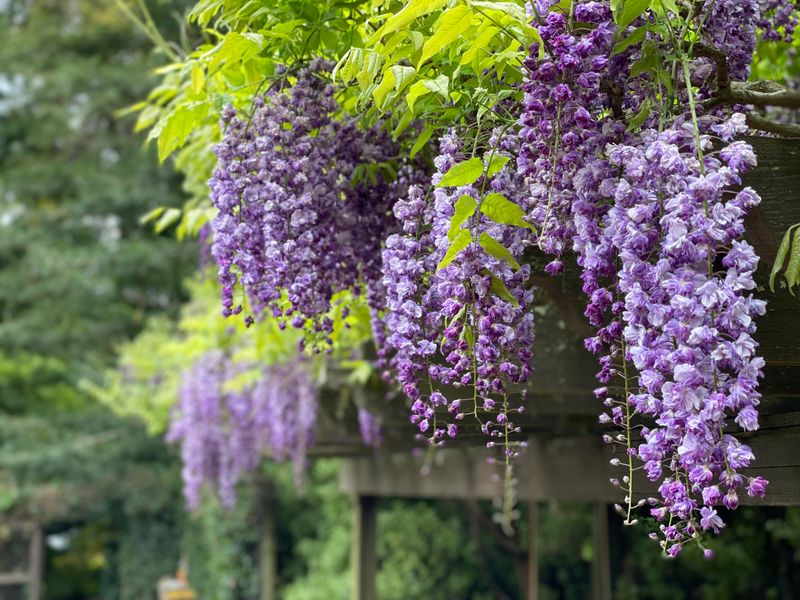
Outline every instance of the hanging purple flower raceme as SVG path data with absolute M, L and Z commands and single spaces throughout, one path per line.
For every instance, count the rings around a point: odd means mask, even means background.
M 533 294 L 529 284 L 529 266 L 518 264 L 529 238 L 522 208 L 503 195 L 503 191 L 515 199 L 516 179 L 508 166 L 488 180 L 481 178 L 473 184 L 450 187 L 438 185 L 450 170 L 467 159 L 460 152 L 460 141 L 451 133 L 440 140 L 441 154 L 434 160 L 438 171 L 432 180 L 435 187 L 427 199 L 420 187 L 411 187 L 408 199 L 397 202 L 394 213 L 402 224 L 403 233 L 389 236 L 383 255 L 388 312 L 386 320 L 396 378 L 413 403 L 411 420 L 432 444 L 457 434 L 459 421 L 467 417 L 476 419 L 484 433 L 494 438 L 489 444 L 503 447 L 508 454 L 513 454 L 506 435 L 516 430 L 511 420 L 515 409 L 509 405 L 512 387 L 527 381 L 532 372 L 533 315 L 531 309 Z M 492 221 L 492 209 L 499 201 L 519 212 L 519 222 L 514 225 Z M 498 133 L 490 142 L 499 156 L 509 147 Z M 448 392 L 447 388 L 466 392 Z M 457 211 L 462 218 L 454 220 Z
M 262 448 L 276 461 L 291 460 L 294 469 L 295 481 L 301 483 L 308 466 L 308 450 L 314 445 L 318 406 L 318 390 L 312 379 L 307 362 L 301 355 L 288 362 L 269 366 L 263 369 L 263 375 L 252 390 L 253 408 L 252 420 L 256 429 L 262 432 Z
M 239 286 L 248 293 L 256 310 L 267 307 L 274 316 L 288 320 L 294 327 L 305 328 L 311 337 L 329 342 L 333 324 L 330 314 L 332 297 L 342 290 L 360 291 L 359 283 L 374 287 L 380 278 L 380 245 L 392 223 L 388 216 L 396 199 L 405 193 L 408 182 L 403 177 L 392 179 L 377 167 L 396 154 L 395 146 L 378 127 L 364 133 L 351 121 L 334 118 L 338 110 L 333 87 L 324 78 L 329 65 L 318 60 L 298 72 L 294 86 L 276 89 L 255 99 L 251 117 L 239 116 L 229 107 L 222 114 L 223 140 L 217 147 L 218 165 L 210 182 L 212 201 L 219 212 L 214 221 L 214 252 L 223 289 L 223 309 L 226 316 L 241 311 L 241 302 L 234 299 Z M 365 170 L 360 174 L 355 171 L 361 165 Z M 362 178 L 354 185 L 354 175 Z
M 308 464 L 307 453 L 313 445 L 317 414 L 318 394 L 305 359 L 298 357 L 291 362 L 265 367 L 257 383 L 237 390 L 231 381 L 246 370 L 246 366 L 233 362 L 222 352 L 214 351 L 206 354 L 184 375 L 178 404 L 173 411 L 167 436 L 169 442 L 180 443 L 183 468 L 184 494 L 190 509 L 199 506 L 203 484 L 208 483 L 217 487 L 222 505 L 230 507 L 236 503 L 236 485 L 246 473 L 254 471 L 265 454 L 277 461 L 292 460 L 296 482 L 301 482 Z
M 700 530 L 718 530 L 722 519 L 698 520 L 698 511 L 708 512 L 721 501 L 728 509 L 738 506 L 737 489 L 748 486 L 751 494 L 763 494 L 764 479 L 743 477 L 739 472 L 754 460 L 750 449 L 725 432 L 731 418 L 746 432 L 757 428 L 758 382 L 764 361 L 756 355 L 755 318 L 765 313 L 765 302 L 753 298 L 753 274 L 759 261 L 751 246 L 739 240 L 744 232 L 743 218 L 760 200 L 751 188 L 734 191 L 741 184 L 740 174 L 756 164 L 752 148 L 742 142 L 733 142 L 712 155 L 710 137 L 702 136 L 699 158 L 694 129 L 679 121 L 663 133 L 646 130 L 634 144 L 609 146 L 609 158 L 623 173 L 614 192 L 614 205 L 607 215 L 604 232 L 616 250 L 622 267 L 616 289 L 624 300 L 622 353 L 620 360 L 635 368 L 636 378 L 630 384 L 627 402 L 611 402 L 612 410 L 604 419 L 624 426 L 627 412 L 645 421 L 642 445 L 631 449 L 629 460 L 641 460 L 648 478 L 660 482 L 661 506 L 651 510 L 656 519 L 670 522 L 662 527 L 665 549 L 673 555 Z M 736 131 L 741 116 L 716 128 L 720 131 Z M 618 373 L 626 367 L 618 362 L 608 367 Z
M 557 257 L 546 269 L 556 273 L 562 268 L 561 255 L 572 240 L 589 303 L 585 314 L 598 333 L 585 341 L 588 349 L 601 355 L 598 395 L 610 409 L 600 421 L 622 427 L 624 434 L 604 439 L 625 445 L 626 459 L 611 461 L 629 470 L 619 485 L 628 493 L 628 522 L 632 520 L 634 463 L 641 460 L 647 477 L 660 482 L 660 499 L 651 499 L 652 514 L 661 521 L 662 546 L 673 556 L 701 531 L 717 532 L 724 524 L 715 507 L 719 503 L 735 509 L 742 487 L 751 495 L 763 495 L 767 480 L 739 474 L 754 459 L 749 449 L 726 432 L 732 418 L 745 432 L 757 428 L 758 382 L 764 362 L 755 355 L 754 318 L 764 312 L 764 303 L 752 297 L 757 256 L 742 239 L 744 217 L 759 199 L 751 189 L 740 190 L 740 175 L 756 163 L 752 148 L 731 138 L 746 131 L 744 115 L 699 117 L 695 122 L 688 114 L 665 122 L 662 115 L 644 113 L 642 132 L 632 131 L 623 117 L 637 113 L 656 92 L 650 75 L 629 76 L 641 50 L 635 43 L 622 52 L 613 52 L 614 27 L 607 2 L 578 2 L 571 16 L 538 2 L 536 14 L 547 52 L 534 46 L 527 67 L 519 165 L 530 186 L 531 220 L 540 226 L 539 247 Z M 713 3 L 709 4 L 707 39 L 729 54 L 733 79 L 747 77 L 758 19 L 764 14 L 754 2 L 738 4 L 745 28 L 737 37 Z M 690 65 L 694 85 L 712 81 L 703 61 Z M 644 443 L 637 448 L 631 435 L 634 424 L 644 422 Z M 710 146 L 711 132 L 729 144 L 714 152 Z M 680 103 L 691 105 L 689 92 L 679 89 Z M 661 133 L 647 127 L 661 125 Z
M 373 448 L 379 448 L 383 442 L 383 429 L 377 416 L 373 413 L 365 408 L 359 407 L 357 411 L 359 429 L 362 441 L 367 446 Z
M 182 472 L 185 498 L 190 509 L 200 505 L 203 482 L 211 482 L 218 486 L 222 503 L 230 507 L 235 501 L 234 486 L 245 464 L 251 464 L 254 449 L 251 445 L 242 443 L 246 435 L 230 437 L 231 428 L 236 429 L 240 423 L 249 429 L 248 424 L 235 418 L 239 411 L 235 410 L 233 419 L 228 420 L 227 407 L 229 403 L 238 408 L 248 400 L 241 395 L 225 390 L 225 383 L 233 374 L 231 364 L 222 352 L 217 351 L 207 353 L 184 375 L 179 394 L 179 402 L 173 411 L 166 439 L 171 443 L 181 442 Z

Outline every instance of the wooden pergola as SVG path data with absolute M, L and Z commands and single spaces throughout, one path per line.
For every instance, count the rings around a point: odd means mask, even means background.
M 609 545 L 609 520 L 618 528 L 611 505 L 621 501 L 622 492 L 608 482 L 618 473 L 610 464 L 616 449 L 602 442 L 603 429 L 596 418 L 602 406 L 594 397 L 596 361 L 583 347 L 582 339 L 591 333 L 582 314 L 584 302 L 576 270 L 568 271 L 562 278 L 536 277 L 536 285 L 550 297 L 545 314 L 536 316 L 536 373 L 529 388 L 523 418 L 519 419 L 530 445 L 515 466 L 518 502 L 527 503 L 529 516 L 526 591 L 527 600 L 538 599 L 538 574 L 537 523 L 539 502 L 554 500 L 582 501 L 594 504 L 594 534 L 593 597 L 598 600 L 611 599 L 612 579 Z M 757 275 L 759 297 L 768 300 L 767 314 L 759 320 L 757 339 L 766 364 L 759 431 L 736 434 L 753 448 L 757 460 L 751 472 L 765 476 L 770 482 L 766 499 L 742 497 L 743 504 L 770 505 L 800 505 L 800 313 L 797 299 L 779 286 L 772 295 L 766 281 L 780 241 L 788 227 L 800 221 L 800 140 L 750 138 L 760 162 L 744 181 L 761 193 L 762 203 L 747 219 L 747 238 L 763 259 Z M 495 466 L 487 464 L 486 440 L 477 427 L 461 426 L 457 444 L 438 453 L 426 476 L 421 475 L 422 459 L 412 457 L 410 450 L 414 434 L 404 401 L 385 402 L 385 390 L 359 390 L 369 408 L 384 417 L 385 445 L 378 453 L 365 450 L 354 427 L 355 416 L 343 420 L 333 415 L 335 402 L 325 403 L 316 454 L 345 457 L 340 487 L 353 496 L 353 600 L 376 600 L 377 500 L 381 497 L 474 500 L 498 498 L 502 493 Z M 275 582 L 274 557 L 268 553 L 261 556 L 266 581 Z M 636 481 L 635 497 L 654 495 L 656 485 L 644 479 Z M 262 600 L 274 598 L 267 585 Z M 266 541 L 267 550 L 275 544 Z
M 527 568 L 524 582 L 527 600 L 538 599 L 538 503 L 551 500 L 580 501 L 594 504 L 594 534 L 593 597 L 598 600 L 610 600 L 612 587 L 609 527 L 620 526 L 609 506 L 620 501 L 622 493 L 608 482 L 618 473 L 608 462 L 614 457 L 614 448 L 601 442 L 603 430 L 596 418 L 602 406 L 594 397 L 596 361 L 583 347 L 582 339 L 591 333 L 582 314 L 584 302 L 576 270 L 568 271 L 562 278 L 537 277 L 535 282 L 548 300 L 536 320 L 536 373 L 528 389 L 525 414 L 518 420 L 530 445 L 515 464 L 518 501 L 528 506 Z M 375 452 L 365 448 L 358 433 L 351 401 L 342 419 L 341 389 L 334 384 L 324 391 L 315 455 L 344 458 L 340 488 L 353 496 L 352 561 L 354 579 L 353 600 L 375 600 L 377 563 L 377 504 L 380 497 L 473 500 L 497 499 L 502 493 L 495 466 L 487 464 L 486 440 L 476 425 L 463 424 L 453 446 L 437 452 L 427 475 L 421 475 L 422 459 L 412 457 L 415 429 L 409 422 L 404 400 L 386 401 L 386 389 L 357 388 L 358 400 L 381 416 L 385 431 L 383 448 Z M 745 180 L 761 194 L 763 201 L 747 221 L 747 238 L 763 259 L 757 275 L 759 296 L 768 300 L 767 314 L 759 320 L 757 337 L 766 365 L 762 386 L 761 429 L 738 435 L 756 452 L 756 462 L 752 472 L 764 475 L 770 482 L 766 499 L 741 498 L 744 503 L 763 505 L 800 505 L 800 313 L 797 298 L 780 288 L 773 295 L 767 288 L 768 274 L 781 239 L 788 227 L 800 221 L 800 140 L 752 138 L 760 164 Z M 277 599 L 277 551 L 274 502 L 268 492 L 262 502 L 260 564 L 261 600 Z M 42 552 L 41 529 L 35 527 L 29 531 L 30 549 L 27 567 L 0 574 L 0 598 L 5 586 L 28 585 L 28 600 L 40 598 Z M 656 485 L 643 479 L 636 482 L 636 495 L 652 495 Z

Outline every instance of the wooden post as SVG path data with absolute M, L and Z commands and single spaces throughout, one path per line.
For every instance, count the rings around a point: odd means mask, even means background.
M 277 600 L 277 552 L 276 513 L 277 505 L 271 485 L 262 503 L 260 530 L 259 557 L 259 568 L 260 590 L 259 600 Z
M 528 538 L 527 573 L 527 591 L 525 596 L 527 600 L 538 600 L 539 594 L 539 558 L 538 554 L 539 518 L 539 510 L 538 501 L 532 500 L 528 502 Z
M 354 579 L 353 600 L 377 600 L 376 576 L 377 572 L 377 548 L 376 544 L 377 514 L 377 497 L 359 495 L 354 498 L 354 514 L 351 563 Z
M 31 534 L 29 554 L 29 570 L 30 578 L 28 586 L 28 596 L 29 600 L 40 600 L 41 594 L 42 575 L 43 567 L 43 536 L 42 527 L 37 523 L 33 523 L 31 530 Z
M 594 504 L 593 516 L 594 530 L 594 555 L 592 577 L 593 596 L 594 600 L 612 600 L 608 519 L 606 503 L 599 502 Z

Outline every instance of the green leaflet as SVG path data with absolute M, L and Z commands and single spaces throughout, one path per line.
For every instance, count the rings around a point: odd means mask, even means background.
M 181 218 L 182 214 L 181 209 L 175 208 L 167 208 L 155 224 L 154 229 L 155 233 L 161 233 Z
M 396 14 L 392 15 L 376 33 L 370 38 L 369 45 L 373 44 L 383 36 L 401 29 L 405 27 L 418 18 L 424 16 L 444 7 L 446 4 L 446 0 L 411 0 L 408 4 Z
M 503 169 L 504 166 L 510 161 L 510 157 L 492 153 L 487 165 L 487 177 L 491 178 L 492 177 Z
M 510 264 L 514 269 L 519 270 L 520 266 L 508 249 L 487 233 L 485 232 L 480 234 L 479 242 L 482 248 L 491 256 L 499 260 L 504 260 Z
M 144 225 L 153 221 L 159 218 L 163 214 L 167 207 L 162 206 L 154 209 L 145 214 L 140 217 L 138 222 L 140 225 Z
M 434 33 L 424 44 L 421 56 L 417 64 L 417 69 L 429 59 L 457 40 L 461 34 L 465 32 L 470 26 L 472 21 L 473 12 L 471 8 L 465 5 L 459 5 L 447 10 L 442 14 L 434 28 Z
M 525 214 L 522 208 L 509 200 L 501 194 L 497 193 L 493 193 L 486 196 L 481 205 L 480 209 L 488 218 L 497 223 L 529 228 L 535 231 L 535 228 L 523 218 Z
M 500 279 L 493 275 L 491 277 L 490 292 L 496 296 L 511 303 L 516 307 L 519 307 L 519 302 L 510 292 L 504 283 Z
M 435 92 L 443 96 L 446 101 L 448 98 L 448 93 L 449 81 L 446 75 L 441 75 L 434 80 L 427 79 L 414 83 L 411 87 L 406 97 L 409 108 L 413 109 L 417 99 L 430 93 Z
M 393 74 L 395 81 L 395 90 L 400 91 L 412 81 L 417 71 L 412 67 L 397 65 L 393 65 L 390 69 Z
M 793 288 L 800 283 L 800 228 L 794 233 L 794 241 L 790 252 L 789 261 L 785 272 L 785 276 L 790 292 L 794 295 Z
M 171 153 L 183 145 L 201 120 L 209 114 L 209 105 L 205 102 L 196 102 L 192 103 L 179 105 L 153 128 L 147 139 L 157 138 L 158 156 L 162 163 Z
M 617 3 L 617 6 L 614 12 L 614 19 L 620 30 L 624 29 L 636 19 L 644 14 L 644 13 L 650 6 L 653 0 L 623 0 Z
M 373 98 L 379 108 L 383 108 L 387 97 L 390 92 L 394 90 L 396 81 L 392 69 L 385 71 L 382 81 L 372 93 Z
M 636 29 L 629 35 L 618 42 L 614 47 L 612 52 L 612 56 L 621 53 L 631 46 L 642 42 L 646 37 L 647 32 L 651 26 L 645 25 Z
M 448 239 L 452 242 L 457 235 L 463 223 L 473 215 L 477 207 L 477 203 L 471 195 L 463 194 L 457 201 L 455 205 L 455 212 L 451 220 L 448 232 Z
M 423 81 L 423 85 L 432 92 L 440 94 L 445 100 L 445 101 L 449 99 L 449 78 L 445 75 L 441 75 L 434 79 L 427 79 Z
M 409 157 L 411 158 L 415 157 L 430 139 L 433 133 L 434 129 L 431 125 L 427 125 L 422 131 L 418 137 L 410 151 Z
M 793 225 L 788 229 L 781 242 L 778 249 L 775 261 L 770 274 L 769 283 L 770 290 L 774 293 L 774 282 L 775 278 L 783 266 L 791 244 L 793 230 L 799 225 Z
M 474 183 L 482 174 L 484 170 L 483 162 L 478 157 L 473 158 L 455 165 L 443 176 L 437 187 L 455 187 L 467 185 Z
M 639 111 L 629 122 L 627 129 L 630 132 L 635 130 L 642 126 L 649 116 L 652 109 L 652 105 L 649 98 L 643 102 Z
M 437 267 L 437 271 L 447 267 L 457 256 L 457 255 L 469 245 L 471 241 L 471 235 L 469 231 L 463 228 L 448 249 L 444 257 Z
M 406 97 L 409 108 L 413 109 L 417 99 L 432 92 L 424 85 L 424 81 L 418 81 L 412 85 Z

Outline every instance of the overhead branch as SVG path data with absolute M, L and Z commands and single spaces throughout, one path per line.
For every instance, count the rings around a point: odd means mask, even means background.
M 782 123 L 770 120 L 753 113 L 747 113 L 747 124 L 750 128 L 778 135 L 783 137 L 800 138 L 800 124 Z
M 727 57 L 724 52 L 714 47 L 699 42 L 694 48 L 694 56 L 712 59 L 716 66 L 717 89 L 715 96 L 703 104 L 708 108 L 723 104 L 735 104 L 750 105 L 760 107 L 773 107 L 800 108 L 800 92 L 788 88 L 774 81 L 762 81 L 746 82 L 730 81 Z

